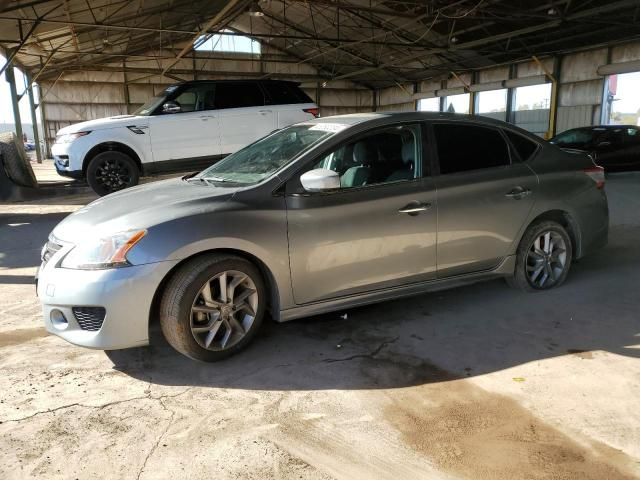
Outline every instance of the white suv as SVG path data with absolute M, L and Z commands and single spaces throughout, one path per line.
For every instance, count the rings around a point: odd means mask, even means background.
M 153 98 L 131 115 L 125 115 L 83 122 L 60 129 L 52 148 L 56 169 L 60 175 L 78 179 L 85 178 L 96 193 L 102 195 L 138 184 L 139 176 L 155 173 L 201 169 L 277 129 L 318 116 L 318 107 L 294 82 L 263 80 L 234 80 L 230 81 L 192 81 L 167 87 L 161 95 Z

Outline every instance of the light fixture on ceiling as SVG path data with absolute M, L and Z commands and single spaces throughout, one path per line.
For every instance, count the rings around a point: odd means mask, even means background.
M 262 17 L 264 16 L 264 12 L 257 1 L 254 1 L 250 6 L 248 10 L 248 14 L 253 17 Z
M 553 16 L 557 14 L 557 10 L 553 7 L 548 9 L 547 13 L 549 16 Z

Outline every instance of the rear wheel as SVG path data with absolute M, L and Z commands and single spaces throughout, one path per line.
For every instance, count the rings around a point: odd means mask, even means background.
M 266 298 L 264 284 L 257 268 L 248 261 L 242 258 L 228 255 L 213 254 L 196 258 L 182 266 L 168 283 L 160 303 L 160 322 L 163 334 L 170 345 L 178 351 L 194 359 L 210 362 L 222 359 L 244 348 L 251 340 L 259 328 L 264 315 Z
M 564 227 L 555 221 L 542 221 L 529 227 L 519 245 L 516 257 L 516 267 L 513 276 L 507 278 L 508 284 L 525 291 L 547 290 L 561 285 L 565 280 L 570 268 L 573 256 L 572 246 L 570 238 Z
M 108 151 L 96 155 L 90 162 L 87 168 L 87 181 L 91 187 L 98 195 L 103 196 L 113 192 L 137 185 L 139 180 L 139 170 L 134 160 L 126 154 L 116 151 Z

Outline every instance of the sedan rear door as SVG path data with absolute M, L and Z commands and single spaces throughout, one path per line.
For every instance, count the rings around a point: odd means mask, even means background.
M 459 122 L 434 123 L 433 130 L 435 135 L 439 174 L 434 178 L 438 194 L 438 216 L 437 269 L 439 278 L 492 269 L 496 267 L 510 252 L 534 203 L 538 184 L 537 177 L 527 164 L 519 161 L 512 153 L 506 138 L 499 129 L 475 124 Z M 524 137 L 513 133 L 526 142 L 534 143 Z

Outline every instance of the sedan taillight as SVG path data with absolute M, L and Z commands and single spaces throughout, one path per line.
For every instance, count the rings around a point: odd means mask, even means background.
M 315 107 L 316 108 L 307 108 L 302 110 L 306 113 L 312 114 L 314 117 L 318 118 L 319 116 L 319 108 Z
M 605 175 L 604 168 L 600 166 L 595 166 L 586 168 L 582 171 L 586 174 L 596 183 L 596 188 L 603 189 L 605 185 Z

